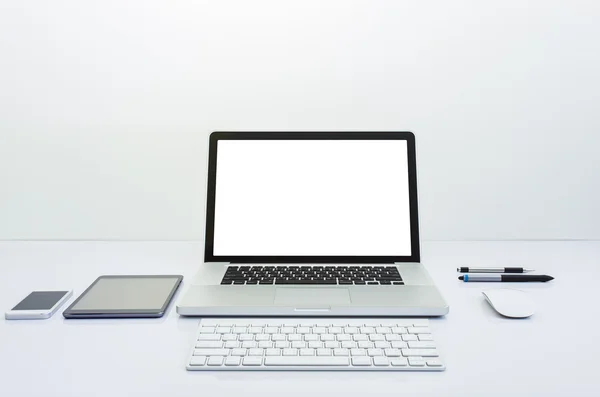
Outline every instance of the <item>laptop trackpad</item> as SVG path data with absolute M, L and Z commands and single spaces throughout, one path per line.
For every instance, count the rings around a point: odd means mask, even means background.
M 342 288 L 277 288 L 274 301 L 275 305 L 288 306 L 292 306 L 296 308 L 319 308 L 335 306 L 343 306 L 351 304 L 349 290 Z

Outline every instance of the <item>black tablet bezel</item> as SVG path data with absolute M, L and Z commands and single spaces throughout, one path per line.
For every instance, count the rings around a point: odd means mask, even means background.
M 183 279 L 183 275 L 105 275 L 97 278 L 63 313 L 63 316 L 68 319 L 79 318 L 151 318 L 162 317 L 166 311 L 172 299 Z M 166 298 L 161 308 L 155 309 L 142 309 L 110 310 L 75 310 L 71 309 L 102 279 L 138 279 L 141 278 L 149 278 L 176 279 L 173 287 Z
M 412 132 L 231 132 L 217 131 L 210 134 L 206 215 L 205 246 L 205 262 L 256 263 L 382 263 L 407 262 L 420 262 L 417 186 L 415 137 Z M 407 145 L 409 192 L 409 201 L 411 240 L 411 255 L 407 256 L 248 256 L 214 255 L 214 236 L 217 154 L 218 140 L 405 140 Z

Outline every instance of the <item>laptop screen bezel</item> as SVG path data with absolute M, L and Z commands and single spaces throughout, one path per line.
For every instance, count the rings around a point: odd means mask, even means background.
M 330 263 L 383 263 L 406 262 L 420 262 L 417 186 L 415 138 L 413 132 L 230 132 L 218 131 L 211 133 L 209 141 L 209 156 L 207 190 L 205 242 L 204 262 L 255 263 L 321 263 L 325 264 Z M 411 242 L 411 256 L 262 256 L 214 255 L 214 234 L 217 160 L 218 144 L 219 140 L 403 140 L 407 142 L 408 169 Z

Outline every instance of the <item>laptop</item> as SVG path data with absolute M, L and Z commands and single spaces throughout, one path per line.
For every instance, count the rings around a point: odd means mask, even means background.
M 183 316 L 440 316 L 448 313 L 448 305 L 420 260 L 415 149 L 415 136 L 409 132 L 215 132 L 210 135 L 204 261 L 193 283 L 187 290 L 177 306 L 177 312 Z

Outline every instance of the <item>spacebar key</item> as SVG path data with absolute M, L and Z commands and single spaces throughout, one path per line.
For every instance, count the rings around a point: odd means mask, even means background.
M 349 361 L 347 357 L 319 356 L 266 356 L 264 364 L 266 366 L 349 366 Z

